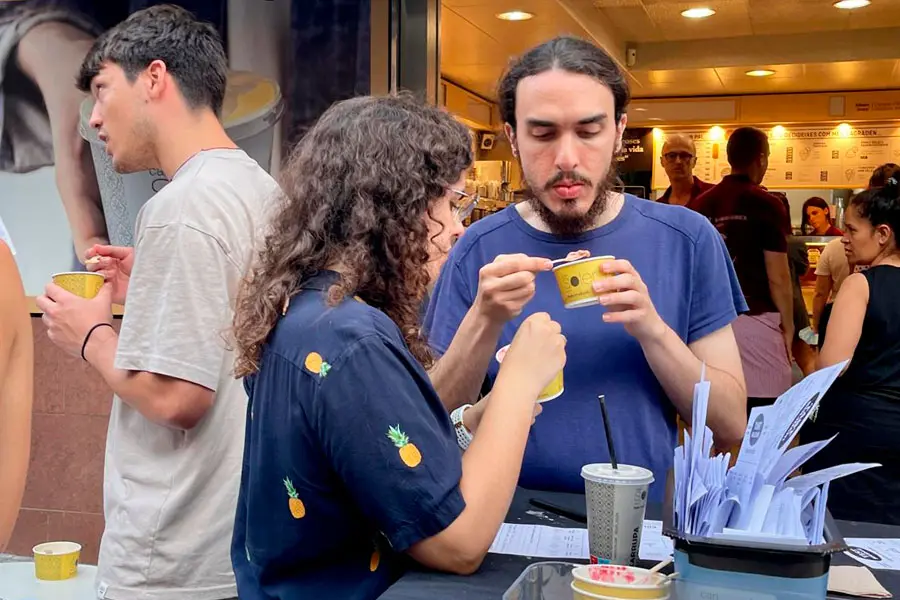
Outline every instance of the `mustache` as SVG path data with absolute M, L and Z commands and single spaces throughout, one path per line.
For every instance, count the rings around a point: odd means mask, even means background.
M 567 171 L 559 170 L 545 185 L 543 190 L 547 191 L 564 181 L 579 183 L 588 186 L 593 186 L 592 181 L 587 177 L 582 175 L 576 171 L 572 170 Z

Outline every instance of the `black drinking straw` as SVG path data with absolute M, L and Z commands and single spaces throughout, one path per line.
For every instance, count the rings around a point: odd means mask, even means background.
M 604 425 L 612 468 L 617 470 L 618 466 L 616 456 L 613 439 L 611 433 L 610 422 L 609 420 L 605 402 L 605 395 L 598 396 L 602 413 Z

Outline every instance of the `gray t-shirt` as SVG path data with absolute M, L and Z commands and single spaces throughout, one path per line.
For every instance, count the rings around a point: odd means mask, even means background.
M 136 226 L 135 260 L 116 356 L 116 368 L 161 374 L 192 382 L 215 391 L 214 405 L 199 424 L 188 432 L 153 423 L 115 396 L 110 417 L 105 460 L 104 505 L 106 524 L 99 555 L 98 596 L 118 600 L 215 600 L 237 596 L 230 556 L 230 544 L 241 472 L 246 402 L 242 381 L 233 379 L 234 354 L 226 348 L 225 335 L 231 323 L 239 283 L 262 240 L 266 220 L 277 194 L 277 183 L 251 158 L 240 150 L 205 150 L 183 164 L 172 180 L 141 209 Z

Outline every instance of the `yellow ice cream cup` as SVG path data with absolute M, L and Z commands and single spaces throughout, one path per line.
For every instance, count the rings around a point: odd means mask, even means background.
M 69 579 L 76 576 L 82 545 L 72 542 L 59 541 L 39 544 L 33 548 L 35 564 L 35 574 L 37 579 L 48 581 L 57 581 Z
M 648 600 L 660 600 L 669 598 L 671 583 L 667 577 L 659 573 L 650 573 L 649 570 L 636 567 L 613 565 L 585 565 L 574 568 L 572 573 L 573 579 L 571 586 L 577 598 L 604 598 Z
M 537 402 L 544 402 L 552 400 L 562 395 L 564 391 L 563 372 L 561 369 L 554 378 L 542 391 L 538 397 Z M 495 357 L 500 364 L 509 348 L 509 344 L 497 350 Z
M 95 297 L 103 285 L 105 280 L 102 274 L 87 272 L 64 272 L 53 274 L 52 279 L 53 283 L 71 293 L 86 299 L 90 299 Z
M 600 296 L 594 292 L 592 285 L 594 281 L 611 277 L 612 273 L 604 273 L 600 268 L 604 263 L 615 259 L 615 256 L 605 256 L 591 257 L 557 265 L 553 269 L 565 308 L 575 308 L 597 304 Z

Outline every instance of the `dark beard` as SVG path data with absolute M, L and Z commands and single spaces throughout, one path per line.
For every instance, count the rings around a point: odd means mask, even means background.
M 607 208 L 609 196 L 619 182 L 614 156 L 605 179 L 597 186 L 595 198 L 591 206 L 584 215 L 574 215 L 566 213 L 558 215 L 552 212 L 540 199 L 534 192 L 532 185 L 526 179 L 527 189 L 526 197 L 532 209 L 552 233 L 560 237 L 575 237 L 593 228 L 597 219 Z M 562 178 L 560 172 L 544 186 L 546 192 L 550 191 L 553 185 Z M 566 173 L 567 178 L 591 184 L 584 178 L 571 173 Z M 566 205 L 574 205 L 576 201 L 566 201 Z

